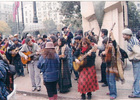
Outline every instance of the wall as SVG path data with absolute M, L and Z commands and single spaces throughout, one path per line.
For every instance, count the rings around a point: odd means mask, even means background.
M 123 37 L 121 33 L 124 28 L 127 27 L 128 23 L 127 12 L 127 8 L 126 3 L 125 1 L 109 2 L 108 1 L 106 2 L 105 3 L 103 11 L 104 10 L 103 18 L 102 22 L 101 29 L 103 28 L 108 29 L 109 33 L 111 29 L 113 24 L 115 23 L 115 25 L 112 31 L 117 42 L 120 46 L 121 48 L 126 49 L 126 41 L 125 43 Z M 96 17 L 98 15 L 94 12 L 96 12 L 94 8 L 96 8 L 97 11 L 99 8 L 99 12 L 101 10 L 99 6 L 103 4 L 100 2 L 96 2 L 96 5 L 94 4 L 95 2 L 81 2 L 81 7 L 82 21 L 83 31 L 85 32 L 92 29 L 94 26 L 94 28 L 93 32 L 97 35 L 99 35 L 100 29 L 99 22 Z M 98 55 L 98 51 L 97 50 L 96 64 L 96 68 L 99 69 L 100 69 L 101 59 Z M 102 41 L 102 39 L 100 36 L 99 40 L 98 45 L 101 45 Z

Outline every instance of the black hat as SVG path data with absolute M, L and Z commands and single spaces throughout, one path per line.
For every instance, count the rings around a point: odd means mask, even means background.
M 73 39 L 77 40 L 81 40 L 82 37 L 79 35 L 78 35 Z
M 63 27 L 62 30 L 63 32 L 65 28 L 66 30 L 67 28 L 67 27 Z
M 43 38 L 47 38 L 47 35 L 43 35 Z
M 19 39 L 15 38 L 14 37 L 13 42 L 18 41 L 18 40 Z

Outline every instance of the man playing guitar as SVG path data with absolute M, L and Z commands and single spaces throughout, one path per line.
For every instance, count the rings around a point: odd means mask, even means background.
M 21 47 L 21 44 L 19 43 L 17 38 L 14 38 L 13 41 L 14 43 L 7 51 L 10 56 L 11 59 L 7 59 L 9 60 L 11 64 L 15 65 L 16 70 L 17 74 L 17 76 L 24 76 L 24 70 L 23 65 L 21 61 L 20 56 L 17 49 L 17 51 L 14 50 Z
M 35 91 L 37 88 L 37 91 L 40 91 L 41 89 L 41 84 L 40 71 L 37 67 L 38 60 L 39 58 L 39 54 L 40 48 L 35 42 L 34 44 L 30 38 L 26 38 L 25 43 L 22 47 L 22 48 L 19 52 L 20 56 L 24 57 L 25 59 L 26 60 L 27 60 L 29 56 L 25 55 L 24 52 L 30 52 L 35 54 L 30 58 L 32 58 L 30 62 L 26 63 L 28 64 L 29 74 L 31 80 L 32 86 L 32 91 Z

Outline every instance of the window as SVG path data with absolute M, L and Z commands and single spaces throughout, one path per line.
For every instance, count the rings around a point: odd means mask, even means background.
M 137 6 L 140 7 L 140 3 L 138 3 Z
M 26 23 L 28 23 L 28 19 L 26 17 Z
M 25 13 L 25 16 L 27 16 L 27 10 Z

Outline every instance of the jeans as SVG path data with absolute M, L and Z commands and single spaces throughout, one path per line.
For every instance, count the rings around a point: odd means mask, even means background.
M 106 77 L 109 89 L 110 95 L 110 97 L 112 97 L 116 98 L 117 96 L 116 82 L 115 77 L 115 73 L 106 73 Z
M 132 61 L 133 69 L 134 80 L 133 87 L 133 95 L 138 96 L 140 96 L 140 61 L 138 61 L 136 62 Z
M 15 59 L 13 62 L 13 64 L 14 64 L 16 69 L 16 73 L 19 75 L 24 75 L 24 70 L 23 65 L 21 61 L 21 59 L 17 59 L 19 60 Z

